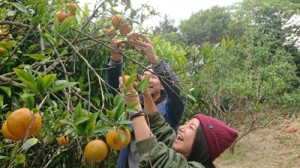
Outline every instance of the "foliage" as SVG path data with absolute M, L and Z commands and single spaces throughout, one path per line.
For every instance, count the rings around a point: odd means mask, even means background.
M 166 34 L 174 32 L 175 34 L 178 30 L 178 28 L 174 26 L 175 19 L 174 21 L 174 19 L 170 19 L 168 15 L 165 15 L 163 19 L 163 21 L 160 21 L 158 26 L 155 26 L 152 31 L 153 31 L 154 36 L 155 35 L 163 33 L 168 33 Z
M 185 42 L 186 43 L 190 45 L 196 45 L 197 47 L 201 46 L 204 42 L 217 43 L 226 35 L 226 31 L 228 28 L 229 23 L 231 20 L 231 14 L 226 8 L 222 7 L 215 6 L 210 9 L 204 10 L 205 11 L 202 10 L 194 14 L 187 20 L 182 21 L 179 26 L 180 31 L 182 35 L 182 37 Z
M 72 167 L 80 165 L 87 167 L 102 167 L 115 166 L 117 153 L 111 149 L 108 157 L 100 163 L 91 163 L 86 160 L 83 154 L 84 147 L 90 141 L 96 139 L 105 139 L 107 132 L 117 126 L 127 125 L 131 123 L 127 118 L 127 113 L 133 106 L 125 106 L 124 95 L 119 93 L 114 98 L 108 91 L 109 87 L 105 80 L 105 67 L 109 54 L 111 35 L 107 33 L 107 29 L 112 28 L 110 17 L 117 13 L 122 14 L 126 21 L 134 25 L 138 25 L 150 15 L 155 14 L 154 9 L 144 4 L 142 8 L 133 9 L 129 1 L 108 0 L 95 3 L 94 10 L 90 9 L 87 4 L 83 6 L 78 6 L 78 10 L 69 11 L 67 5 L 70 1 L 52 0 L 27 0 L 18 2 L 0 2 L 0 29 L 4 32 L 0 36 L 0 47 L 5 48 L 5 52 L 0 55 L 0 122 L 4 121 L 11 112 L 22 107 L 26 107 L 41 113 L 43 122 L 42 127 L 36 136 L 32 139 L 17 142 L 7 141 L 1 134 L 0 159 L 0 165 L 6 167 L 34 167 L 38 166 L 45 167 Z M 135 60 L 141 56 L 128 48 L 128 52 L 123 57 L 131 58 L 127 65 L 137 65 L 130 71 L 125 72 L 135 75 L 131 72 L 143 66 Z M 69 136 L 69 144 L 63 147 L 58 146 L 56 139 L 62 135 Z M 58 18 L 57 11 L 66 12 L 71 12 L 69 16 L 62 20 Z M 122 36 L 116 28 L 112 33 L 120 40 L 126 40 L 126 36 Z M 143 90 L 148 85 L 141 83 L 138 89 Z M 6 38 L 7 34 L 12 34 L 12 38 Z

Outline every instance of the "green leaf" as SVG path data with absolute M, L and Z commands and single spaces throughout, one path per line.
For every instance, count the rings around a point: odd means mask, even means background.
M 6 86 L 0 86 L 0 89 L 4 91 L 10 98 L 11 96 L 11 88 Z
M 39 74 L 36 80 L 37 88 L 40 94 L 43 95 L 44 95 L 45 90 L 44 89 L 42 85 L 42 74 Z
M 90 117 L 80 117 L 76 119 L 74 123 L 76 125 L 78 125 L 90 119 L 88 118 Z
M 23 5 L 19 3 L 13 2 L 8 2 L 19 10 L 23 12 L 26 12 L 26 7 Z
M 89 119 L 87 124 L 86 131 L 88 136 L 92 135 L 95 129 L 96 125 L 96 120 L 98 116 L 98 113 L 94 113 L 90 115 L 89 114 Z
M 17 154 L 16 159 L 17 164 L 23 164 L 24 163 L 26 159 L 25 155 L 21 154 L 22 155 L 18 155 Z
M 4 95 L 0 94 L 0 106 L 1 108 L 4 104 L 3 105 L 4 99 Z
M 28 108 L 31 110 L 35 107 L 35 100 L 33 96 L 29 97 L 26 97 L 25 100 L 26 103 Z
M 125 110 L 125 101 L 124 101 L 122 102 L 117 106 L 114 108 L 115 113 L 116 112 L 115 118 L 117 121 Z
M 79 83 L 77 82 L 68 82 L 65 80 L 57 80 L 59 81 L 55 81 L 54 84 L 53 88 L 52 88 L 48 91 L 51 93 L 59 91 L 67 87 L 73 86 Z
M 38 92 L 36 83 L 33 76 L 29 73 L 25 71 L 15 68 L 13 69 L 15 73 L 16 73 L 18 77 L 23 83 L 27 85 L 27 87 L 31 89 L 34 93 L 37 93 Z
M 3 47 L 7 49 L 8 50 L 12 50 L 13 46 L 14 46 L 14 42 L 12 41 L 0 41 L 0 47 Z
M 41 94 L 41 95 L 45 95 L 44 94 L 48 88 L 49 86 L 53 84 L 56 78 L 56 75 L 54 74 L 49 74 L 43 77 L 40 75 L 42 74 L 40 74 L 37 79 L 37 85 L 38 89 Z
M 84 13 L 85 15 L 82 16 L 86 18 L 90 17 L 90 11 L 87 3 L 85 3 L 84 6 Z M 81 19 L 84 20 L 86 19 Z
M 101 133 L 105 133 L 106 132 L 114 129 L 114 128 L 107 126 L 96 126 L 96 128 L 94 130 L 93 134 Z
M 22 150 L 26 150 L 35 145 L 38 141 L 38 139 L 36 138 L 31 138 L 27 140 L 21 147 Z
M 25 55 L 28 56 L 36 60 L 42 60 L 47 58 L 49 57 L 42 55 L 44 54 L 29 54 Z
M 113 118 L 115 116 L 116 112 L 112 110 L 108 110 L 107 108 L 106 113 L 108 118 Z
M 56 74 L 49 74 L 47 75 L 42 78 L 43 87 L 46 91 L 47 89 L 47 88 L 53 84 L 56 79 Z
M 74 119 L 76 122 L 77 118 L 81 117 L 83 113 L 82 114 L 82 109 L 81 102 L 79 102 L 76 107 L 74 111 Z
M 25 98 L 24 99 L 28 97 L 32 97 L 36 95 L 37 94 L 24 93 L 21 97 L 21 98 Z
M 115 124 L 122 125 L 128 125 L 134 123 L 130 120 L 122 120 L 120 121 L 119 121 Z
M 39 30 L 39 33 L 45 45 L 48 46 L 52 47 L 55 46 L 56 42 L 54 38 L 51 36 L 47 34 L 44 34 L 42 30 Z
M 0 156 L 0 160 L 9 160 L 11 158 L 8 156 Z
M 114 104 L 114 107 L 118 106 L 120 104 L 124 101 L 125 101 L 124 96 L 120 94 L 117 94 L 114 98 L 114 102 L 113 100 Z
M 140 81 L 135 89 L 138 91 L 141 91 L 139 92 L 143 93 L 149 88 L 150 82 L 150 78 L 148 75 L 144 80 Z
M 136 79 L 137 74 L 135 73 L 131 75 L 130 75 L 128 79 L 124 82 L 125 85 L 126 86 L 132 85 Z M 121 78 L 123 78 L 123 82 L 124 80 L 124 76 Z
M 59 24 L 58 17 L 54 17 L 54 27 L 53 31 L 55 34 L 56 37 L 57 35 L 57 34 L 59 31 Z
M 65 33 L 75 22 L 75 17 L 73 16 L 69 16 L 71 17 L 68 17 L 64 20 L 60 26 L 59 32 L 61 33 Z
M 197 102 L 195 98 L 194 96 L 193 98 L 193 96 L 189 94 L 186 96 L 195 102 Z

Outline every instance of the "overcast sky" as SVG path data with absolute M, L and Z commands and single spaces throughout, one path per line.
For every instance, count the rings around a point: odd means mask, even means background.
M 154 17 L 149 20 L 145 22 L 144 26 L 149 27 L 155 26 L 159 24 L 159 21 L 162 21 L 164 16 L 166 15 L 170 16 L 168 17 L 175 20 L 175 25 L 177 26 L 180 22 L 182 20 L 188 19 L 192 14 L 197 12 L 201 10 L 205 10 L 210 8 L 216 5 L 221 6 L 229 6 L 237 2 L 241 2 L 243 0 L 131 0 L 131 2 L 134 8 L 140 7 L 142 3 L 147 3 L 148 5 L 153 6 L 156 11 L 160 13 L 160 17 Z M 86 3 L 88 3 L 91 7 L 92 8 L 95 3 L 95 2 L 99 2 L 99 0 L 80 0 L 81 4 Z
M 143 3 L 146 3 L 154 7 L 157 11 L 161 13 L 161 18 L 157 17 L 155 17 L 148 21 L 146 23 L 147 26 L 158 25 L 159 21 L 163 20 L 162 19 L 165 14 L 167 15 L 171 17 L 169 18 L 175 19 L 175 25 L 178 25 L 181 20 L 183 20 L 187 19 L 194 13 L 199 12 L 197 11 L 208 9 L 216 5 L 221 6 L 229 6 L 237 2 L 241 2 L 243 0 L 131 0 L 133 7 L 138 6 Z

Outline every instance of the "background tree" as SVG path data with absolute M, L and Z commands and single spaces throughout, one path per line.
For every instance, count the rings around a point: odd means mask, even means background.
M 210 9 L 206 10 L 202 10 L 194 14 L 187 20 L 182 21 L 179 26 L 180 31 L 185 42 L 190 45 L 195 45 L 199 47 L 200 46 L 205 42 L 215 43 L 219 43 L 224 36 L 225 36 L 227 32 L 225 31 L 227 30 L 231 19 L 231 15 L 227 8 L 215 6 Z
M 178 29 L 178 28 L 174 26 L 175 20 L 168 17 L 170 16 L 166 15 L 165 15 L 162 21 L 160 21 L 158 26 L 156 26 L 153 28 L 152 29 L 153 34 L 155 35 L 163 33 L 177 33 Z

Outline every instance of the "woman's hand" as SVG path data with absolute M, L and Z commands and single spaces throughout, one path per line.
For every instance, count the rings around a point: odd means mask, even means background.
M 123 57 L 123 55 L 122 55 L 125 49 L 125 44 L 123 42 L 113 39 L 112 38 L 110 52 L 111 53 L 111 57 L 112 61 L 113 61 L 117 63 L 121 61 L 122 61 Z
M 128 86 L 125 86 L 123 85 L 124 81 L 123 82 L 123 77 L 119 77 L 119 85 L 120 91 L 124 93 L 124 91 L 125 87 L 130 87 L 130 89 L 124 94 L 126 94 L 125 97 L 125 101 L 126 105 L 132 104 L 133 103 L 137 103 L 136 109 L 138 110 L 136 111 L 142 111 L 142 107 L 140 103 L 140 99 L 139 98 L 138 93 L 134 88 L 133 86 L 135 86 L 138 84 L 135 82 L 132 84 Z
M 133 33 L 128 36 L 128 43 L 138 51 L 142 51 L 145 54 L 148 61 L 153 64 L 159 62 L 158 56 L 156 54 L 154 49 L 153 44 L 148 37 L 142 34 L 134 33 Z M 141 38 L 143 40 L 135 40 L 138 39 Z M 135 38 L 135 37 L 139 37 L 139 38 Z

